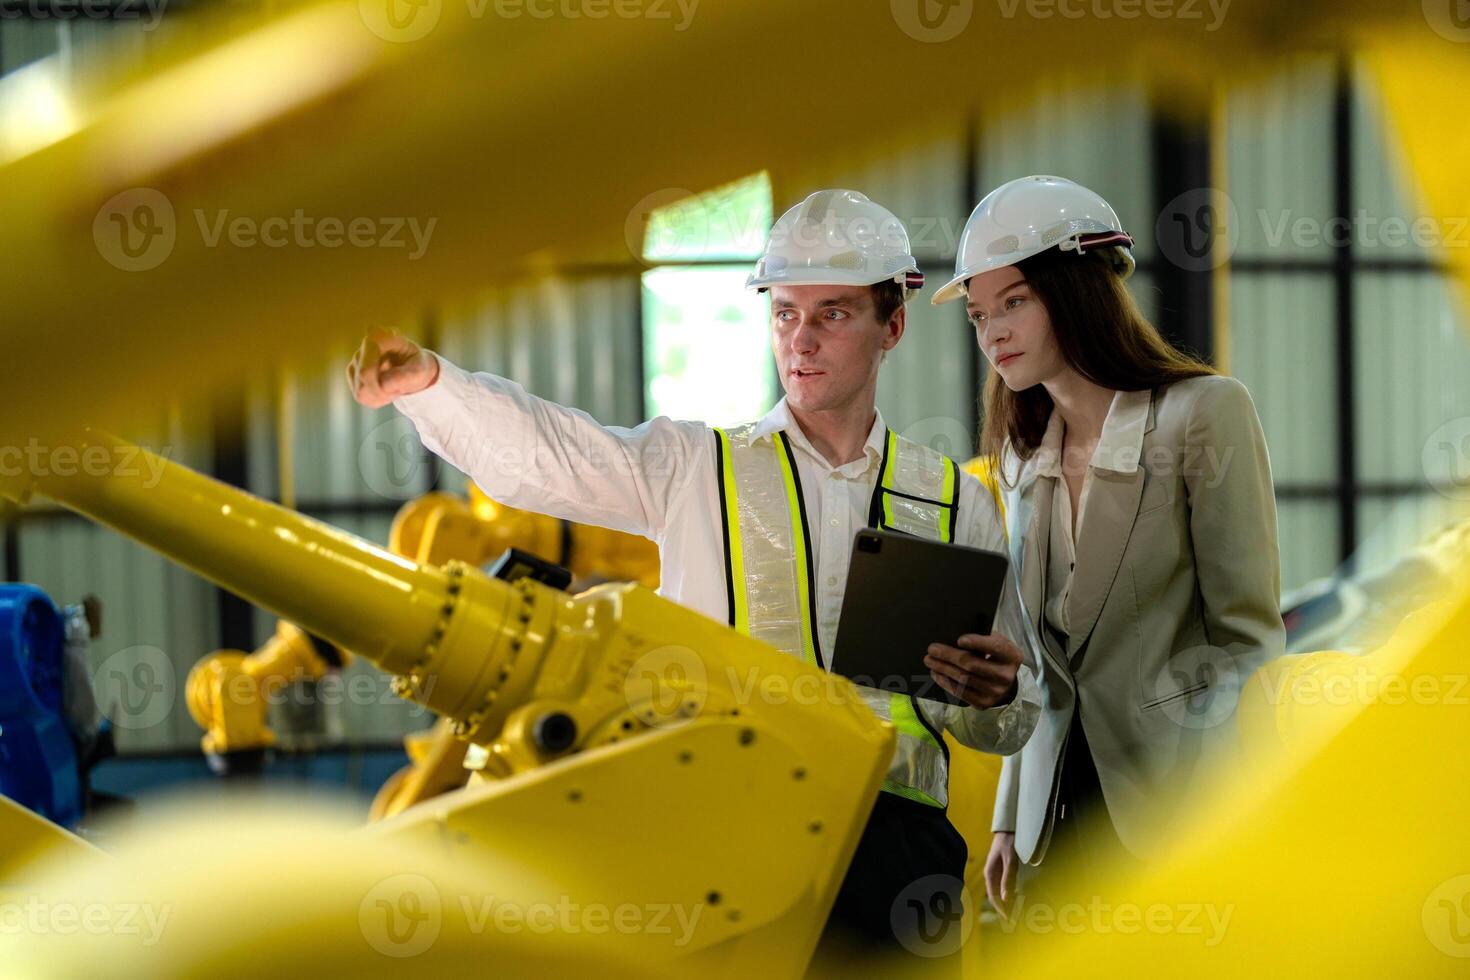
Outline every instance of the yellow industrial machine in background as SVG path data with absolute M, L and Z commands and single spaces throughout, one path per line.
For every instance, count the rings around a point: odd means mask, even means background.
M 200 744 L 212 768 L 221 772 L 258 768 L 264 750 L 276 745 L 276 736 L 267 723 L 268 703 L 283 687 L 303 681 L 315 681 L 350 661 L 350 655 L 312 636 L 290 622 L 280 620 L 272 637 L 256 651 L 218 650 L 197 662 L 186 679 L 186 698 L 190 715 L 205 731 Z
M 567 569 L 578 584 L 589 585 L 607 581 L 633 581 L 655 590 L 659 583 L 659 559 L 656 544 L 645 538 L 595 526 L 577 524 L 513 508 L 492 500 L 472 482 L 468 486 L 468 499 L 447 492 L 433 491 L 406 503 L 394 517 L 388 544 L 389 550 L 423 563 L 440 564 L 452 559 L 482 566 L 512 548 L 528 552 Z
M 872 716 L 851 685 L 634 585 L 602 585 L 575 597 L 528 579 L 502 582 L 464 562 L 424 565 L 155 457 L 146 470 L 162 474 L 157 484 L 118 474 L 4 480 L 0 492 L 22 502 L 35 491 L 138 540 L 259 605 L 392 673 L 394 690 L 452 719 L 453 732 L 487 751 L 482 782 L 381 821 L 353 845 L 364 861 L 386 838 L 405 850 L 401 875 L 421 874 L 448 855 L 453 866 L 486 871 L 467 901 L 515 901 L 519 907 L 673 908 L 687 913 L 685 932 L 642 929 L 618 937 L 630 962 L 709 976 L 800 976 L 813 949 L 894 750 L 892 730 Z M 274 865 L 258 869 L 258 881 L 216 881 L 204 866 L 184 876 L 197 893 L 174 896 L 185 919 L 151 948 L 134 952 L 154 976 L 213 976 L 219 919 L 209 910 L 220 892 L 236 895 L 275 880 Z M 117 936 L 99 944 L 46 942 L 43 937 L 4 959 L 24 976 L 90 975 L 115 958 Z M 510 975 L 530 975 L 548 947 L 519 961 L 501 956 L 499 931 L 487 930 L 480 953 Z M 555 954 L 603 955 L 601 941 L 579 926 L 562 926 Z M 133 452 L 118 439 L 93 434 L 81 444 Z M 238 924 L 252 929 L 275 913 L 253 908 Z M 31 870 L 26 879 L 44 895 L 46 876 Z M 509 864 L 519 869 L 505 884 L 493 872 Z M 340 932 L 313 942 L 348 945 Z

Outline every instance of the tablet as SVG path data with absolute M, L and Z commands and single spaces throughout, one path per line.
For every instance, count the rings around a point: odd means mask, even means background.
M 882 530 L 863 530 L 856 535 L 832 661 L 832 670 L 864 686 L 954 704 L 964 704 L 937 684 L 923 662 L 930 644 L 938 642 L 953 646 L 962 634 L 991 634 L 1008 567 L 1006 555 Z

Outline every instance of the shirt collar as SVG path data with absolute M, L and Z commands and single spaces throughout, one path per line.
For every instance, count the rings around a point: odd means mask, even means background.
M 1149 389 L 1138 391 L 1115 391 L 1099 440 L 1089 462 L 1089 467 L 1120 473 L 1132 473 L 1138 469 L 1142 454 L 1142 447 L 1152 395 Z M 1064 425 L 1059 412 L 1054 407 L 1036 457 L 1038 475 L 1061 478 L 1061 454 Z
M 825 466 L 831 468 L 824 457 L 811 445 L 804 432 L 791 415 L 787 400 L 784 396 L 755 426 L 751 433 L 752 440 L 769 439 L 777 432 L 785 432 L 793 444 L 813 456 Z M 887 428 L 881 413 L 875 410 L 875 419 L 863 447 L 865 456 L 862 468 L 882 460 L 885 447 Z M 848 462 L 845 467 L 854 465 Z

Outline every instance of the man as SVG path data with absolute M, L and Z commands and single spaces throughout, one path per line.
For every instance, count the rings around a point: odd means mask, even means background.
M 375 407 L 392 403 L 414 423 L 424 444 L 470 475 L 495 500 L 559 517 L 644 535 L 659 543 L 663 594 L 819 667 L 829 668 L 854 535 L 871 525 L 1003 552 L 1004 530 L 992 497 L 949 459 L 890 433 L 874 407 L 879 366 L 905 333 L 905 301 L 923 284 L 904 228 L 892 214 L 855 191 L 829 190 L 813 194 L 778 220 L 747 287 L 771 294 L 772 346 L 786 396 L 763 420 L 726 431 L 662 417 L 632 429 L 600 426 L 586 414 L 538 399 L 510 380 L 467 372 L 398 335 L 370 334 L 346 369 L 356 400 Z M 908 903 L 916 887 L 948 891 L 945 904 L 956 910 L 966 857 L 965 843 L 946 817 L 948 762 L 943 729 L 971 747 L 1004 755 L 1020 750 L 1041 710 L 1029 666 L 1005 635 L 1022 636 L 1012 588 L 1007 588 L 996 635 L 938 638 L 926 661 L 936 683 L 966 703 L 964 707 L 861 688 L 869 707 L 899 730 L 896 758 L 835 905 L 830 927 L 883 945 L 913 940 Z

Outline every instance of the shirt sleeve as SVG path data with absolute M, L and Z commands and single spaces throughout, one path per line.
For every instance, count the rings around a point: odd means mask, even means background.
M 659 418 L 633 428 L 600 425 L 586 413 L 535 397 L 514 381 L 484 373 L 472 374 L 437 355 L 440 368 L 438 380 L 426 390 L 396 399 L 393 405 L 413 423 L 423 445 L 471 477 L 492 499 L 517 508 L 657 539 L 661 538 L 675 501 L 713 452 L 710 431 L 704 424 Z
M 961 743 L 972 748 L 1001 755 L 1010 755 L 1020 750 L 1031 735 L 1040 717 L 1041 701 L 1035 670 L 1038 661 L 1035 652 L 1030 649 L 1023 623 L 1013 569 L 1008 568 L 992 631 L 1014 642 L 1022 652 L 1023 662 L 1018 672 L 1017 691 L 1010 703 L 987 709 L 943 704 L 945 726 Z M 959 496 L 960 518 L 957 528 L 957 543 L 1003 554 L 1007 553 L 1004 523 L 995 500 L 974 476 L 962 473 Z
M 1004 758 L 998 784 L 992 819 L 991 829 L 992 833 L 1006 832 L 1011 834 L 1016 832 L 1022 756 L 1018 753 Z

